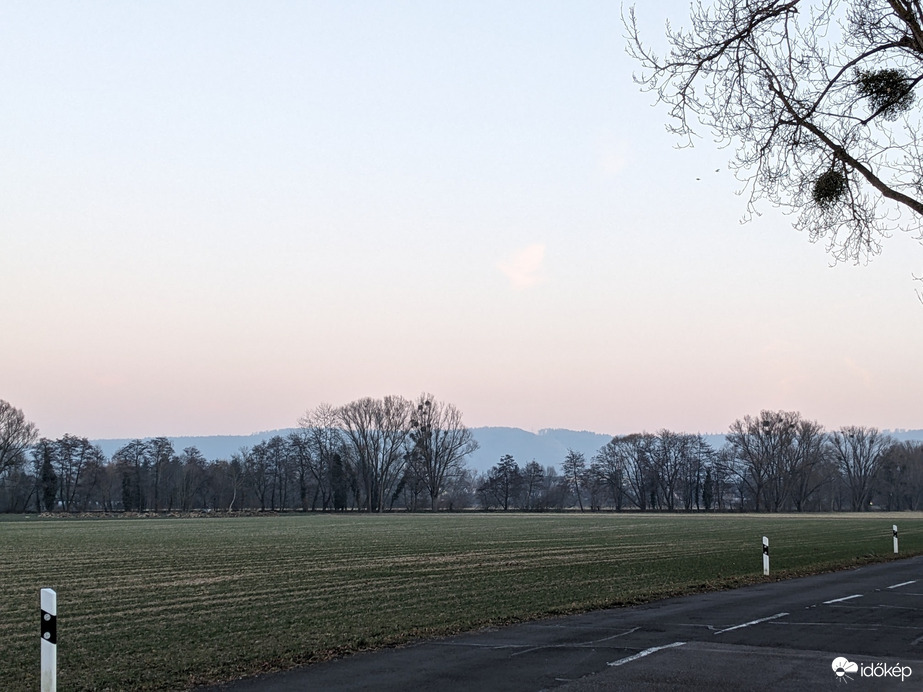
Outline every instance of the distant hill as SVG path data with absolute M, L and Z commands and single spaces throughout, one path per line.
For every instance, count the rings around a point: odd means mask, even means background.
M 895 429 L 897 430 L 887 430 L 885 431 L 898 441 L 923 441 L 923 429 L 915 430 Z
M 184 436 L 174 437 L 168 436 L 177 452 L 189 447 L 196 447 L 206 459 L 211 460 L 228 459 L 243 448 L 250 448 L 277 435 L 285 436 L 298 429 L 292 428 L 259 432 L 248 435 Z M 119 449 L 133 440 L 130 439 L 101 439 L 90 441 L 100 446 L 106 456 L 110 457 Z M 142 438 L 146 440 L 151 438 Z
M 584 454 L 588 461 L 592 458 L 601 447 L 611 440 L 613 436 L 587 431 L 575 431 L 560 429 L 544 429 L 534 433 L 517 428 L 497 427 L 485 427 L 471 429 L 480 446 L 468 459 L 468 465 L 479 471 L 486 471 L 507 454 L 511 455 L 521 467 L 533 460 L 544 466 L 559 466 L 570 449 Z
M 521 466 L 534 459 L 544 466 L 560 464 L 569 449 L 584 453 L 588 460 L 605 444 L 610 440 L 612 436 L 586 431 L 574 431 L 559 429 L 547 429 L 534 433 L 516 428 L 500 427 L 472 428 L 475 438 L 481 447 L 468 458 L 468 465 L 479 471 L 485 471 L 498 462 L 503 455 L 511 454 Z M 178 453 L 188 447 L 195 447 L 209 460 L 225 459 L 245 448 L 250 448 L 276 435 L 286 436 L 297 429 L 292 428 L 266 431 L 242 436 L 191 436 L 169 437 Z M 91 441 L 100 446 L 107 457 L 111 456 L 131 439 L 101 439 Z
M 611 439 L 611 435 L 587 431 L 575 431 L 563 429 L 543 429 L 536 433 L 509 427 L 482 427 L 471 429 L 480 448 L 468 458 L 468 466 L 480 472 L 485 471 L 498 462 L 503 455 L 510 454 L 521 467 L 534 459 L 542 465 L 559 467 L 569 449 L 583 453 L 588 461 Z M 297 429 L 290 428 L 267 431 L 239 436 L 200 436 L 170 437 L 175 449 L 179 452 L 188 447 L 196 446 L 207 460 L 227 459 L 244 448 L 250 448 L 276 435 L 286 436 Z M 126 439 L 100 439 L 91 441 L 100 446 L 107 457 L 132 440 Z M 923 441 L 923 430 L 901 430 L 887 431 L 898 441 Z M 724 444 L 724 436 L 720 434 L 708 434 L 703 437 L 715 450 Z

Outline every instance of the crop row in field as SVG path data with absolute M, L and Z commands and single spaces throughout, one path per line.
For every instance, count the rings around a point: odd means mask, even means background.
M 321 660 L 337 654 L 495 624 L 645 601 L 681 593 L 734 586 L 762 579 L 761 535 L 771 536 L 773 579 L 891 557 L 891 523 L 900 523 L 902 555 L 923 553 L 923 515 L 730 516 L 609 514 L 563 515 L 440 514 L 436 515 L 318 515 L 223 519 L 39 520 L 0 523 L 3 545 L 0 633 L 0 689 L 38 689 L 38 592 L 44 586 L 58 591 L 59 683 L 66 690 L 168 690 Z

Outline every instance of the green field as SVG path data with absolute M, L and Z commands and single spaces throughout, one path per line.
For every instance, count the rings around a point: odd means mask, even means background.
M 347 652 L 497 624 L 637 602 L 708 589 L 725 588 L 762 580 L 761 535 L 771 537 L 773 579 L 892 558 L 891 524 L 899 524 L 902 556 L 923 553 L 923 514 L 809 515 L 470 514 L 422 515 L 311 515 L 194 519 L 0 520 L 0 689 L 8 691 L 39 689 L 39 588 L 57 590 L 59 690 L 181 690 L 196 684 L 313 662 Z

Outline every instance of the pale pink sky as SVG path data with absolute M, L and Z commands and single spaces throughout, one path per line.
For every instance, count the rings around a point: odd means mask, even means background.
M 725 166 L 729 155 L 708 143 L 680 152 L 663 128 L 666 115 L 633 85 L 616 4 L 600 2 L 465 3 L 455 7 L 368 3 L 174 3 L 134 5 L 21 4 L 0 12 L 0 88 L 10 108 L 0 109 L 0 325 L 0 397 L 18 406 L 49 437 L 71 432 L 91 438 L 245 433 L 294 425 L 306 408 L 371 395 L 432 393 L 459 406 L 469 426 L 561 427 L 615 433 L 662 428 L 721 433 L 734 419 L 763 408 L 796 410 L 831 427 L 847 424 L 923 429 L 922 312 L 911 275 L 923 273 L 923 248 L 907 237 L 894 237 L 871 265 L 827 267 L 830 259 L 771 208 L 750 224 L 739 225 L 744 202 Z M 649 23 L 656 29 L 665 16 L 686 17 L 686 2 L 662 2 Z

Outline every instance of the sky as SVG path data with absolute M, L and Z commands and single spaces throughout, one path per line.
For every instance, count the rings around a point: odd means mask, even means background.
M 0 397 L 22 410 L 44 436 L 126 437 L 237 434 L 294 426 L 306 409 L 365 397 L 429 392 L 461 409 L 466 425 L 589 430 L 613 435 L 655 429 L 723 433 L 735 419 L 767 409 L 796 410 L 830 428 L 853 425 L 923 429 L 923 309 L 912 274 L 923 274 L 923 246 L 907 236 L 895 235 L 869 265 L 832 265 L 826 250 L 792 228 L 792 219 L 767 205 L 747 224 L 741 185 L 726 168 L 731 154 L 704 136 L 693 149 L 677 149 L 664 110 L 634 84 L 617 1 L 515 2 L 245 2 L 5 2 L 0 15 Z M 681 26 L 689 14 L 686 0 L 639 3 L 642 27 L 658 46 L 666 18 Z

